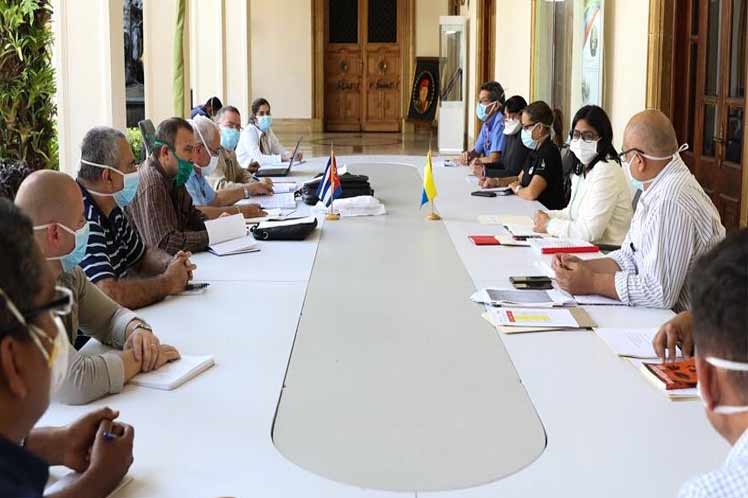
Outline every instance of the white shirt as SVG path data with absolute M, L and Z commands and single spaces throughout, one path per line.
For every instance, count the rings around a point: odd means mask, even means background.
M 613 245 L 620 245 L 628 232 L 633 214 L 631 189 L 621 166 L 615 162 L 599 161 L 587 175 L 572 175 L 571 199 L 567 207 L 562 210 L 550 211 L 548 214 L 551 219 L 547 226 L 547 232 L 552 235 L 563 238 L 584 240 L 589 242 Z
M 615 275 L 615 287 L 621 302 L 630 305 L 667 309 L 675 307 L 676 312 L 689 309 L 690 299 L 686 282 L 687 274 L 699 256 L 707 252 L 725 237 L 725 230 L 721 223 L 719 214 L 710 199 L 678 155 L 659 174 L 649 188 L 642 193 L 628 233 L 620 250 L 614 252 L 609 255 L 622 270 Z
M 748 430 L 740 438 L 733 447 L 721 468 L 703 475 L 692 478 L 681 487 L 678 498 L 743 498 L 748 497 Z
M 251 123 L 242 131 L 236 150 L 236 154 L 241 167 L 247 168 L 252 161 L 256 161 L 262 165 L 269 164 L 276 164 L 282 162 L 282 155 L 287 153 L 273 132 L 272 128 L 268 130 L 267 134 L 270 147 L 270 154 L 263 154 L 260 147 L 260 140 L 264 133 L 255 125 Z

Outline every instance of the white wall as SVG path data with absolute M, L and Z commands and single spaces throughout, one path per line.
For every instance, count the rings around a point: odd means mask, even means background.
M 123 30 L 123 0 L 55 0 L 53 7 L 53 27 L 55 38 L 53 63 L 56 69 L 59 143 L 60 170 L 73 175 L 78 171 L 80 157 L 80 145 L 86 132 L 94 126 L 106 125 L 121 129 L 126 125 Z
M 225 92 L 224 63 L 224 32 L 223 28 L 224 0 L 192 0 L 188 2 L 190 10 L 189 21 L 190 65 L 190 81 L 192 92 L 193 106 L 206 102 L 211 96 L 217 96 L 223 100 Z M 189 99 L 189 94 L 185 97 Z
M 224 20 L 225 32 L 225 53 L 224 57 L 225 65 L 225 93 L 222 97 L 224 104 L 234 105 L 241 111 L 243 121 L 248 115 L 251 101 L 250 56 L 250 0 L 225 0 L 225 16 Z
M 615 145 L 620 149 L 623 139 L 623 132 L 628 121 L 636 113 L 645 109 L 646 101 L 648 34 L 648 23 L 649 15 L 648 2 L 641 1 L 635 2 L 624 0 L 607 0 L 606 7 L 605 73 L 604 78 L 605 91 L 604 106 L 612 121 Z
M 439 56 L 439 17 L 449 15 L 449 2 L 446 0 L 415 0 L 415 22 L 416 26 L 415 41 L 416 56 L 425 57 L 435 57 Z
M 496 69 L 496 78 L 504 87 L 507 97 L 519 94 L 529 101 L 530 93 L 531 27 L 532 8 L 530 0 L 497 0 L 495 65 Z
M 251 0 L 251 23 L 250 27 L 251 43 L 251 77 L 252 85 L 251 98 L 264 97 L 270 101 L 274 117 L 283 119 L 294 118 L 309 119 L 312 115 L 312 31 L 311 0 Z

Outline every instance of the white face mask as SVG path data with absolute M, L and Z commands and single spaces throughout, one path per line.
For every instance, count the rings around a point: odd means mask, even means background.
M 707 357 L 705 361 L 717 368 L 734 371 L 748 372 L 748 363 L 737 362 L 714 357 Z M 721 406 L 715 406 L 712 411 L 717 414 L 726 415 L 730 415 L 744 413 L 748 412 L 748 406 L 734 406 L 725 405 Z M 703 401 L 704 398 L 700 384 L 697 386 L 699 395 Z
M 521 128 L 521 123 L 518 119 L 509 120 L 505 121 L 504 134 L 507 135 L 515 135 Z
M 194 125 L 194 129 L 197 130 L 199 136 L 203 145 L 210 155 L 210 162 L 205 166 L 198 166 L 204 176 L 210 176 L 215 170 L 218 164 L 219 158 L 219 154 L 213 155 L 204 138 L 198 126 Z
M 598 155 L 597 148 L 599 140 L 592 142 L 587 142 L 581 139 L 573 139 L 570 144 L 570 150 L 583 165 L 589 165 Z
M 636 179 L 631 172 L 631 161 L 623 161 L 622 165 L 626 174 L 635 190 L 644 190 L 644 187 L 654 182 L 659 174 L 653 178 L 645 181 L 641 181 Z M 680 159 L 680 153 L 688 149 L 689 145 L 686 143 L 679 147 L 679 149 L 671 156 L 657 157 L 638 152 L 634 153 L 651 160 L 665 160 L 670 159 L 672 162 Z

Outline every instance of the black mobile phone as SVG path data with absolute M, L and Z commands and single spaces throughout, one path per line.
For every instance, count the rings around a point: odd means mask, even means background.
M 544 276 L 517 276 L 515 277 L 510 277 L 510 282 L 514 284 L 515 283 L 546 283 L 544 282 L 551 283 L 552 281 L 550 277 Z
M 549 290 L 554 288 L 551 282 L 525 282 L 523 283 L 514 283 L 512 284 L 515 289 L 522 290 Z
M 472 196 L 485 197 L 495 197 L 497 196 L 496 192 L 488 191 L 475 191 L 471 193 Z
M 185 291 L 192 291 L 201 290 L 207 288 L 210 284 L 206 282 L 202 282 L 200 283 L 188 283 L 185 288 Z

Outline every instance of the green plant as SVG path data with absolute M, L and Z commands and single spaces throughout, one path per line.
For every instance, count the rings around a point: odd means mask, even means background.
M 133 154 L 138 161 L 144 156 L 140 155 L 143 153 L 143 144 L 142 135 L 138 127 L 132 127 L 131 128 L 127 128 L 126 132 L 127 140 L 132 150 Z
M 0 0 L 0 157 L 24 162 L 34 169 L 57 166 L 57 141 L 55 125 L 56 107 L 53 100 L 56 91 L 54 70 L 51 63 L 52 34 L 50 24 L 52 9 L 50 0 Z

